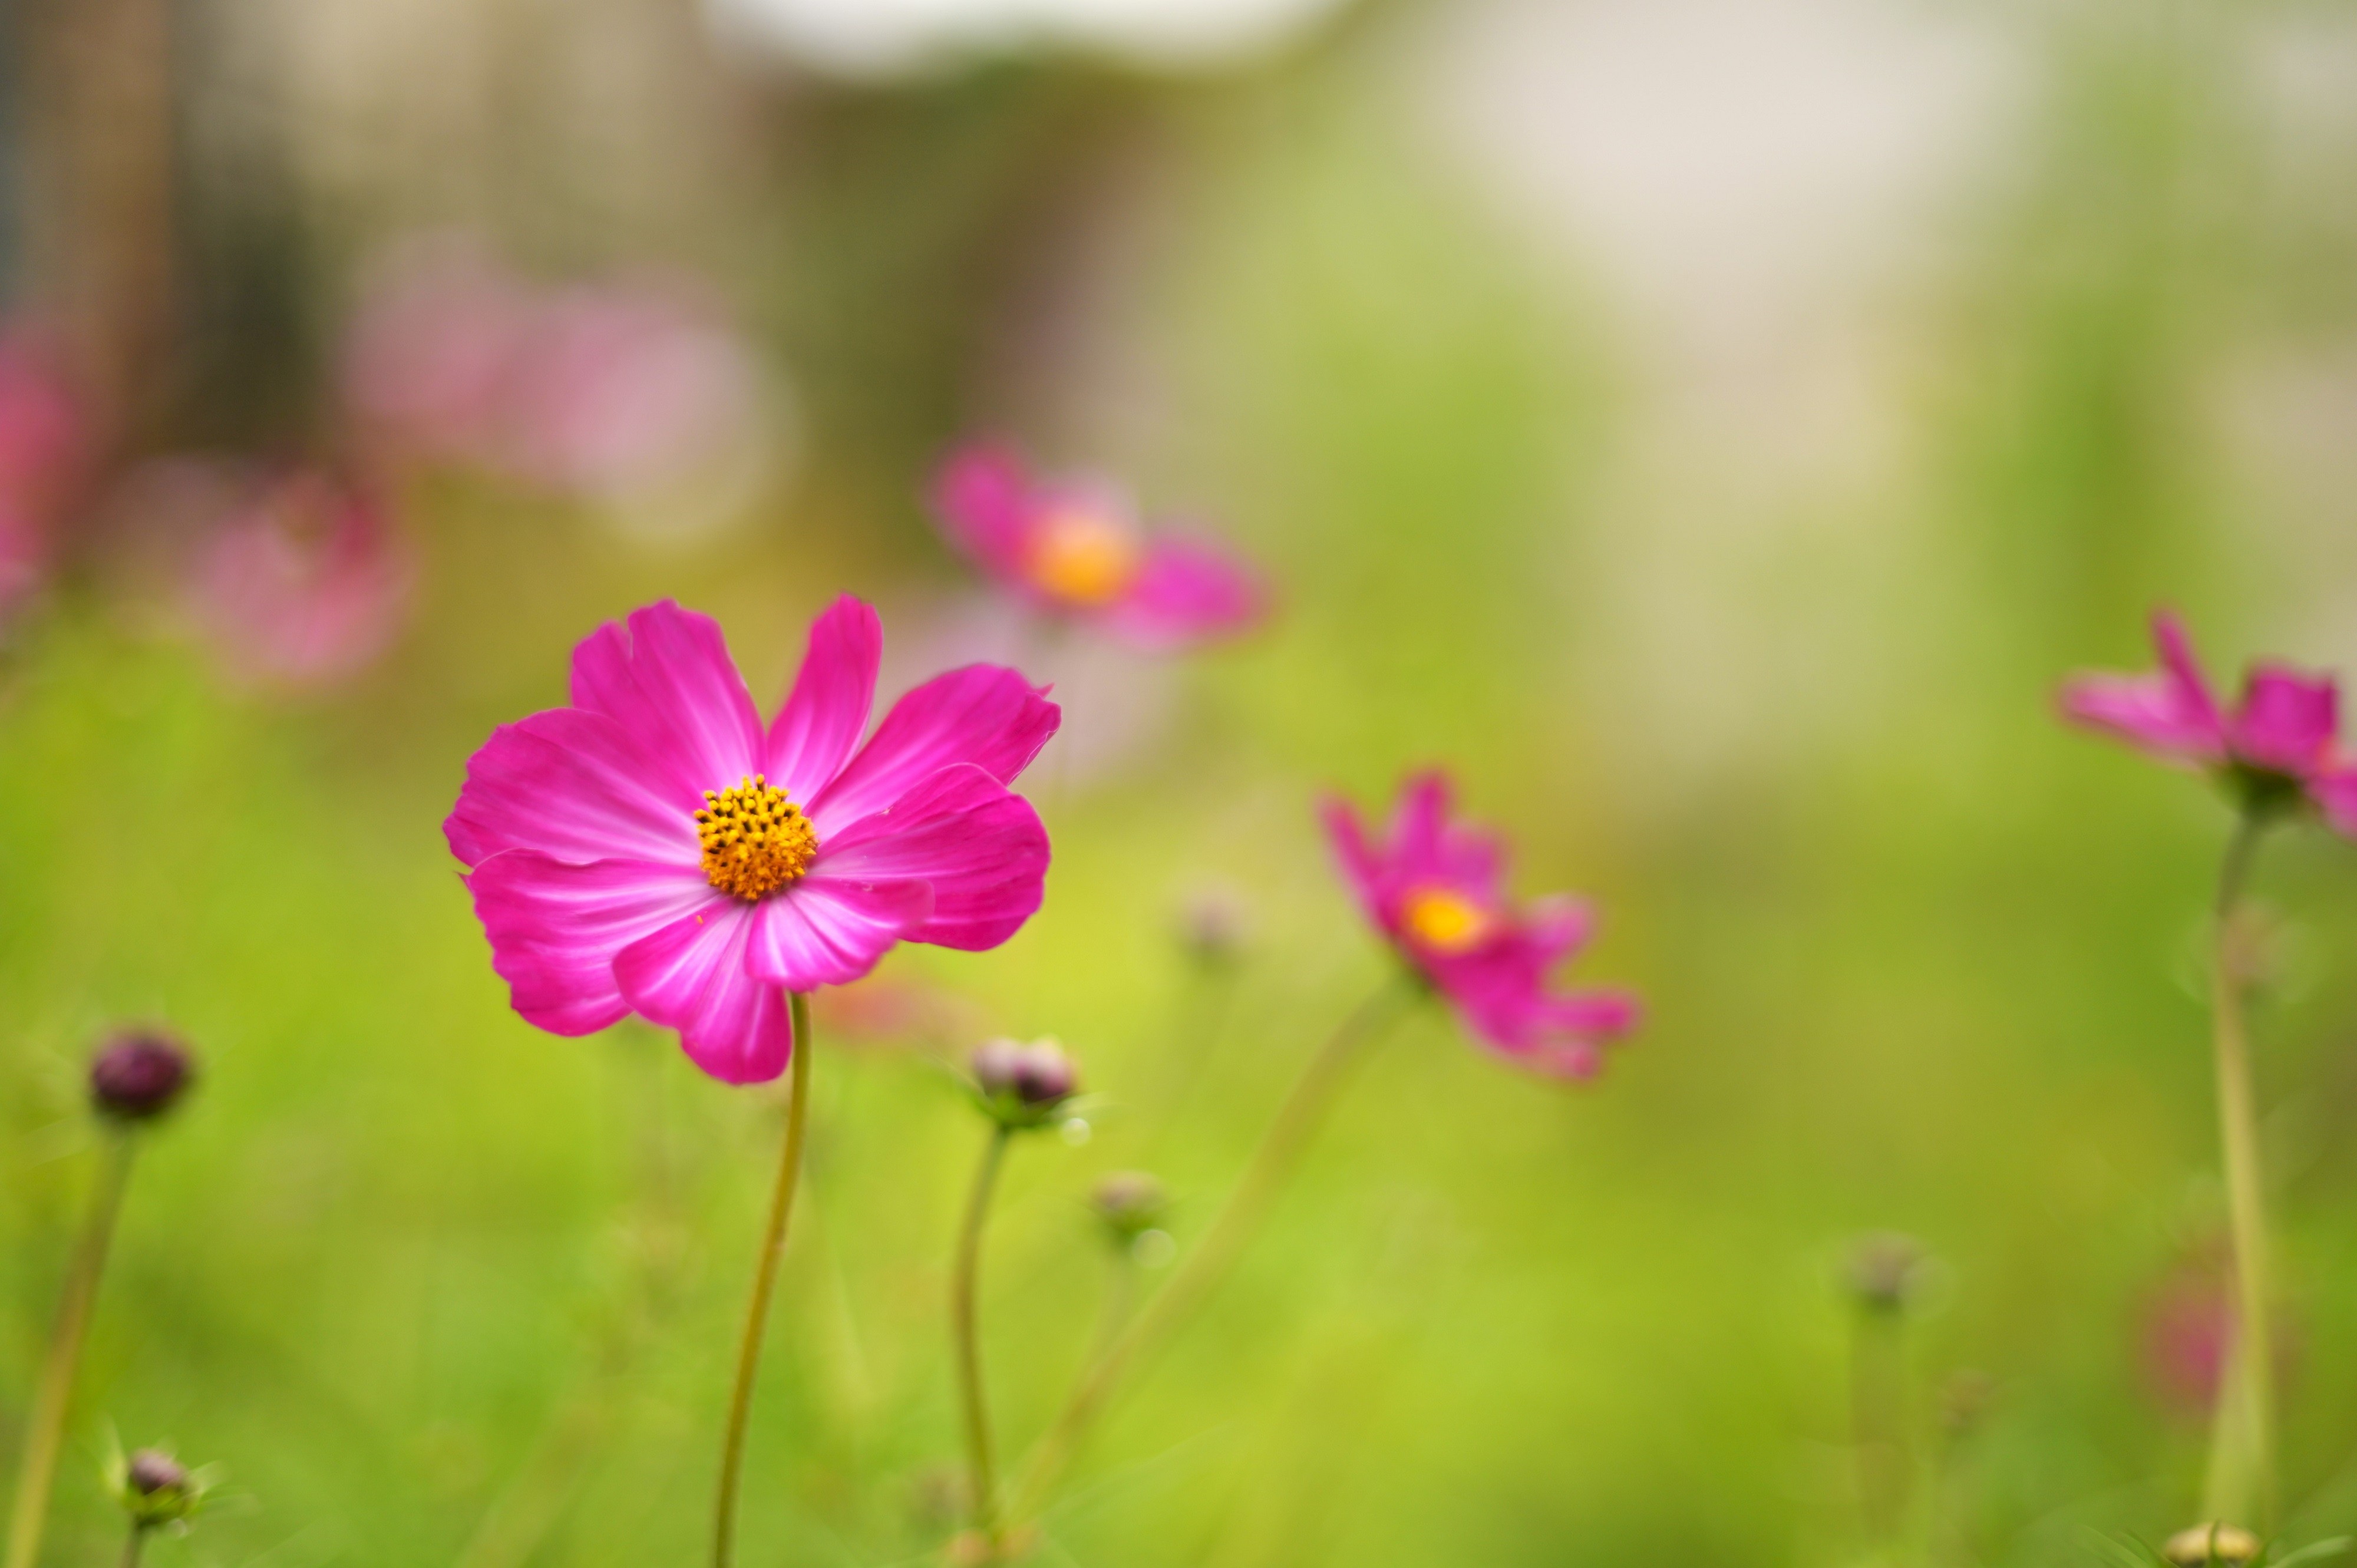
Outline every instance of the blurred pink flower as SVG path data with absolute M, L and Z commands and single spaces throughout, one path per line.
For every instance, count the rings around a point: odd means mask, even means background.
M 0 328 L 0 615 L 37 585 L 48 569 L 59 512 L 68 504 L 88 460 L 90 435 L 84 413 L 52 357 L 30 329 L 17 327 Z
M 1593 927 L 1591 912 L 1581 901 L 1555 897 L 1515 908 L 1503 892 L 1504 851 L 1496 836 L 1449 821 L 1450 788 L 1445 775 L 1430 771 L 1406 779 L 1383 842 L 1372 843 L 1349 804 L 1331 797 L 1320 807 L 1325 827 L 1344 874 L 1367 917 L 1406 961 L 1447 999 L 1467 1029 L 1484 1044 L 1521 1065 L 1559 1077 L 1591 1078 L 1601 1067 L 1601 1047 L 1633 1029 L 1641 1013 L 1635 996 L 1621 991 L 1549 991 L 1548 973 L 1586 944 Z
M 2317 807 L 2338 832 L 2357 838 L 2357 778 L 2337 744 L 2337 687 L 2331 676 L 2308 673 L 2276 661 L 2260 661 L 2248 671 L 2240 703 L 2230 713 L 2214 699 L 2178 616 L 2163 610 L 2152 622 L 2162 669 L 2146 675 L 2084 674 L 2064 683 L 2060 700 L 2064 715 L 2078 724 L 2111 734 L 2165 761 L 2220 775 L 2249 806 L 2266 808 L 2307 801 Z
M 234 677 L 262 684 L 303 688 L 329 684 L 359 672 L 385 650 L 401 626 L 414 576 L 412 563 L 378 498 L 352 481 L 315 469 L 276 476 L 228 513 L 199 544 L 187 587 L 196 614 Z
M 2164 1403 L 2190 1414 L 2205 1414 L 2212 1408 L 2233 1336 L 2234 1316 L 2224 1257 L 2213 1249 L 2210 1254 L 2178 1264 L 2154 1290 L 2143 1307 L 2142 1348 L 2145 1369 L 2152 1390 Z
M 993 446 L 971 446 L 952 455 L 935 481 L 933 508 L 947 537 L 1000 586 L 1035 608 L 1079 618 L 1137 647 L 1173 650 L 1246 630 L 1264 617 L 1268 596 L 1254 573 L 1223 550 L 1200 539 L 1146 532 L 1123 497 L 1104 488 L 1063 480 L 1035 481 L 1014 455 Z
M 599 628 L 574 653 L 571 705 L 500 727 L 469 762 L 467 782 L 445 827 L 518 1013 L 558 1035 L 587 1035 L 633 1013 L 679 1033 L 683 1049 L 705 1073 L 730 1083 L 769 1080 L 784 1070 L 792 1046 L 785 993 L 856 981 L 902 940 L 975 950 L 1007 940 L 1040 906 L 1050 844 L 1034 810 L 1007 788 L 1056 730 L 1060 710 L 1013 669 L 976 664 L 939 675 L 899 701 L 863 746 L 881 651 L 881 623 L 867 605 L 845 596 L 816 619 L 799 675 L 778 717 L 764 728 L 716 622 L 665 601 Z
M 540 287 L 525 283 L 465 241 L 415 245 L 388 266 L 354 317 L 347 337 L 344 376 L 347 401 L 357 414 L 388 440 L 431 458 L 467 460 L 526 482 L 603 500 L 626 499 L 675 484 L 702 467 L 736 461 L 738 447 L 752 439 L 762 387 L 759 368 L 741 340 L 681 290 L 650 283 Z

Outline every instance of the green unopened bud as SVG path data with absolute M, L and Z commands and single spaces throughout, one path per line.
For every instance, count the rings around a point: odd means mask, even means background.
M 1931 1256 L 1914 1238 L 1895 1232 L 1880 1232 L 1862 1237 L 1852 1248 L 1845 1272 L 1847 1285 L 1857 1300 L 1871 1312 L 1897 1314 L 1905 1310 L 1923 1285 Z
M 1161 1228 L 1168 1214 L 1168 1194 L 1160 1180 L 1145 1172 L 1114 1172 L 1100 1179 L 1092 1194 L 1091 1206 L 1111 1238 L 1120 1246 L 1130 1247 L 1143 1233 Z
M 2177 1568 L 2242 1568 L 2258 1559 L 2262 1543 L 2250 1530 L 2217 1521 L 2187 1528 L 2169 1537 L 2162 1546 L 2162 1555 Z

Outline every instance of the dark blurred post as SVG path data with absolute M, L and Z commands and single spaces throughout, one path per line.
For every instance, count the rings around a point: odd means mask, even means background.
M 18 0 L 8 29 L 15 79 L 11 85 L 22 154 L 21 277 L 15 304 L 57 330 L 105 440 L 139 423 L 142 406 L 156 396 L 156 368 L 172 337 L 176 248 L 172 0 Z

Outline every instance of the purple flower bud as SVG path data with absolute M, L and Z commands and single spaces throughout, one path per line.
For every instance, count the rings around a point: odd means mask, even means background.
M 1025 1055 L 1025 1047 L 1013 1039 L 996 1038 L 985 1042 L 974 1050 L 970 1059 L 970 1066 L 976 1084 L 987 1099 L 1013 1093 Z
M 130 1486 L 145 1497 L 169 1490 L 185 1490 L 188 1481 L 188 1471 L 171 1455 L 156 1449 L 141 1449 L 129 1455 L 127 1479 Z
M 153 1029 L 119 1032 L 102 1047 L 91 1063 L 90 1082 L 93 1103 L 102 1113 L 120 1121 L 134 1122 L 155 1118 L 171 1108 L 194 1078 L 191 1058 L 185 1046 L 168 1035 Z
M 1049 1108 L 1071 1097 L 1077 1090 L 1077 1073 L 1071 1062 L 1054 1043 L 1042 1039 L 1023 1051 L 1015 1069 L 1013 1085 L 1017 1096 L 1027 1105 Z
M 1038 1129 L 1059 1120 L 1056 1110 L 1076 1091 L 1076 1072 L 1056 1042 L 1045 1038 L 1027 1046 L 1004 1038 L 986 1042 L 974 1051 L 970 1064 L 984 1111 L 1007 1130 Z

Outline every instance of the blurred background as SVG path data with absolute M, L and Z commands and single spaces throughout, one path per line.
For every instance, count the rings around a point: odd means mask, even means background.
M 1321 787 L 1377 804 L 1406 766 L 1440 761 L 1518 844 L 1517 885 L 1593 894 L 1607 924 L 1581 974 L 1642 989 L 1649 1025 L 1586 1089 L 1525 1079 L 1422 1018 L 1375 1059 L 1227 1291 L 1091 1449 L 1042 1551 L 1060 1564 L 1821 1563 L 1875 1560 L 1878 1474 L 1911 1493 L 1921 1563 L 2079 1563 L 2084 1526 L 2159 1534 L 2192 1519 L 2216 1345 L 2221 1220 L 2198 942 L 2227 813 L 2199 787 L 2057 725 L 2050 689 L 2073 666 L 2145 664 L 2147 607 L 2180 605 L 2222 673 L 2254 651 L 2357 666 L 2357 7 L 2333 0 L 1985 5 L 1838 0 L 24 0 L 7 9 L 0 159 L 0 1457 L 9 1465 L 94 1159 L 81 1068 L 110 1022 L 167 1020 L 202 1053 L 202 1086 L 142 1156 L 85 1368 L 48 1562 L 110 1561 L 119 1530 L 95 1478 L 106 1429 L 225 1466 L 233 1498 L 153 1564 L 540 1568 L 696 1561 L 779 1099 L 706 1081 L 651 1029 L 563 1041 L 511 1015 L 438 825 L 492 725 L 563 701 L 569 648 L 600 620 L 666 594 L 718 616 L 765 706 L 789 678 L 810 615 L 842 590 L 882 608 L 890 685 L 1022 636 L 926 516 L 925 477 L 954 441 L 990 433 L 1225 535 L 1278 589 L 1263 628 L 1194 657 L 1147 659 L 1081 633 L 1026 645 L 1069 718 L 1028 780 L 1058 849 L 1044 913 L 996 954 L 908 950 L 822 1009 L 812 1166 L 755 1414 L 743 1552 L 748 1565 L 933 1561 L 956 1507 L 945 1279 L 961 1188 L 985 1133 L 942 1066 L 989 1033 L 1060 1036 L 1087 1075 L 1092 1137 L 1018 1148 L 988 1256 L 983 1311 L 1003 1444 L 1020 1448 L 1052 1415 L 1098 1315 L 1107 1266 L 1083 1203 L 1102 1172 L 1149 1165 L 1171 1184 L 1183 1252 L 1316 1041 L 1383 972 L 1311 824 Z M 2259 1074 L 2287 1287 L 2286 1491 L 2298 1534 L 2357 1526 L 2357 854 L 2315 832 L 2270 843 Z M 1857 1237 L 1895 1230 L 1924 1247 L 1895 1319 L 1857 1303 Z

